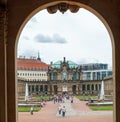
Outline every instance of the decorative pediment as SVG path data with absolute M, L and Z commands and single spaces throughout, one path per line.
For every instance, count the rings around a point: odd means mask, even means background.
M 79 12 L 78 11 L 80 7 L 76 5 L 71 5 L 67 3 L 62 2 L 62 3 L 57 4 L 52 6 L 47 7 L 47 9 L 48 13 L 53 14 L 57 12 L 58 9 L 63 15 L 68 9 L 73 13 Z

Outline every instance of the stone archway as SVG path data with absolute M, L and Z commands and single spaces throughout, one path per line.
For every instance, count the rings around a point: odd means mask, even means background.
M 16 74 L 16 59 L 17 41 L 19 37 L 21 31 L 25 24 L 29 19 L 32 16 L 39 11 L 49 6 L 51 6 L 61 2 L 62 1 L 56 0 L 48 0 L 40 1 L 36 0 L 32 1 L 32 0 L 27 1 L 21 0 L 16 1 L 14 0 L 2 0 L 0 3 L 0 53 L 1 57 L 0 58 L 0 72 L 1 84 L 0 88 L 2 95 L 1 93 L 0 106 L 0 114 L 1 122 L 17 122 L 17 115 L 16 108 L 17 104 L 16 97 L 16 79 L 17 81 Z M 63 1 L 65 2 L 73 5 L 77 5 L 81 7 L 83 7 L 87 9 L 100 18 L 101 21 L 103 22 L 107 29 L 110 35 L 112 41 L 113 57 L 113 75 L 115 91 L 114 93 L 115 99 L 114 97 L 115 102 L 114 117 L 114 122 L 119 122 L 120 120 L 119 114 L 120 110 L 119 105 L 119 96 L 118 98 L 120 91 L 120 75 L 119 77 L 120 71 L 120 56 L 119 54 L 120 50 L 119 45 L 120 47 L 120 22 L 119 24 L 120 16 L 120 4 L 119 0 L 107 0 L 103 2 L 99 0 L 93 1 L 95 0 L 79 0 L 77 1 Z M 114 34 L 114 38 L 113 40 L 113 36 Z

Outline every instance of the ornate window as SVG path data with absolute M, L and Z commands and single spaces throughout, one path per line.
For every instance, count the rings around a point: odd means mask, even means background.
M 62 73 L 62 80 L 67 80 L 67 72 L 65 71 L 63 72 Z
M 75 71 L 74 73 L 73 71 L 72 76 L 72 80 L 76 80 L 76 76 L 77 76 Z
M 54 72 L 53 75 L 53 80 L 57 80 L 58 79 L 58 75 L 57 72 Z

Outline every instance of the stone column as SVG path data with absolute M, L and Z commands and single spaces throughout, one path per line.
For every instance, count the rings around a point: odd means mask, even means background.
M 61 85 L 59 83 L 58 88 L 58 94 L 62 93 L 61 92 Z
M 7 122 L 7 82 L 6 84 L 7 80 L 6 67 L 6 45 L 7 37 L 6 39 L 7 33 L 7 20 L 6 13 L 7 13 L 5 9 L 0 6 L 0 58 L 1 56 L 0 61 L 0 122 Z
M 36 93 L 36 84 L 34 84 L 34 93 Z
M 60 80 L 60 73 L 59 72 L 57 77 L 58 79 L 56 80 Z
M 120 24 L 119 22 L 115 24 L 117 25 L 116 27 L 117 29 L 115 29 L 116 31 L 114 33 L 116 38 L 115 39 L 115 54 L 114 52 L 115 56 L 115 60 L 114 61 L 116 62 L 113 62 L 113 68 L 114 66 L 113 73 L 113 80 L 114 92 L 113 97 L 114 95 L 114 109 L 115 107 L 114 112 L 114 122 L 120 122 L 120 114 L 119 116 L 120 110 L 120 96 L 119 98 L 120 92 Z M 119 15 L 118 22 L 120 19 L 120 6 L 119 9 Z M 116 30 L 118 29 L 118 31 Z
M 53 73 L 51 73 L 51 80 L 53 80 Z
M 82 90 L 81 85 L 79 82 L 79 94 L 81 95 Z
M 50 84 L 48 84 L 48 94 L 50 94 Z
M 68 80 L 70 80 L 71 79 L 70 74 L 69 72 L 68 74 Z
M 30 96 L 32 93 L 32 85 L 30 83 Z
M 78 96 L 78 91 L 79 87 L 77 83 L 76 88 L 76 93 Z
M 94 91 L 96 91 L 96 84 L 92 84 L 94 85 Z
M 52 84 L 51 91 L 52 95 L 54 95 L 54 84 Z
M 16 27 L 16 23 L 12 24 L 13 21 L 11 20 L 10 22 L 11 15 L 9 10 L 8 13 L 9 11 L 8 16 L 8 24 L 7 28 L 8 28 L 7 38 L 6 53 L 6 60 L 7 68 L 6 66 L 7 73 L 7 77 L 6 75 L 7 81 L 7 95 L 8 93 L 7 98 L 7 122 L 17 122 L 18 117 L 17 104 L 18 104 L 17 97 L 17 52 L 16 48 L 17 46 L 17 42 L 15 43 L 17 37 L 17 33 L 14 33 Z M 12 27 L 12 31 L 11 29 Z

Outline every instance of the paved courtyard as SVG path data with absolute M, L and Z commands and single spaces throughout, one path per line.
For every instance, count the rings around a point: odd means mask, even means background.
M 74 98 L 74 103 L 70 103 L 70 101 L 68 100 L 65 101 L 65 103 L 61 103 L 61 105 L 65 105 L 66 109 L 66 115 L 67 116 L 63 117 L 62 116 L 58 114 L 58 109 L 59 103 L 54 104 L 53 101 L 49 102 L 47 102 L 47 105 L 42 108 L 39 112 L 34 112 L 33 116 L 32 114 L 31 116 L 29 112 L 22 112 L 18 113 L 18 119 L 19 121 L 17 122 L 113 122 L 113 112 L 111 111 L 94 111 L 90 110 L 88 106 L 86 106 L 86 102 L 84 101 L 80 101 L 76 98 Z

